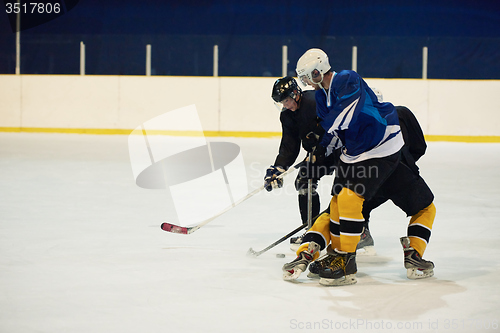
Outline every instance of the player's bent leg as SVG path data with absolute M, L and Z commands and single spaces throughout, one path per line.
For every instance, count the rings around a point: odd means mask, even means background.
M 434 263 L 430 261 L 424 260 L 416 250 L 410 246 L 410 239 L 407 237 L 401 237 L 400 241 L 403 247 L 404 253 L 404 265 L 407 270 L 407 277 L 410 279 L 418 279 L 432 277 L 434 274 Z
M 420 211 L 410 219 L 410 222 L 408 228 L 408 237 L 401 237 L 401 242 L 404 252 L 404 264 L 407 271 L 407 277 L 410 279 L 418 279 L 430 277 L 434 276 L 434 263 L 423 259 L 422 257 L 425 251 L 427 245 L 430 239 L 432 227 L 436 213 L 435 205 L 432 202 L 430 205 Z
M 319 257 L 321 250 L 325 249 L 330 242 L 330 214 L 325 212 L 318 217 L 313 225 L 306 233 L 303 238 L 302 243 L 297 250 L 297 258 L 290 263 L 283 266 L 283 278 L 286 280 L 295 280 L 307 267 L 310 263 Z M 315 250 L 311 253 L 311 249 Z M 308 260 L 306 265 L 306 260 Z
M 340 223 L 338 205 L 338 196 L 334 195 L 331 200 L 329 208 L 330 214 L 330 222 L 329 226 L 330 230 L 331 249 L 340 248 Z
M 356 258 L 356 248 L 364 227 L 364 219 L 362 213 L 362 208 L 364 199 L 351 190 L 344 187 L 339 194 L 337 200 L 339 244 L 338 246 L 334 247 L 335 253 L 329 258 L 329 262 L 319 272 L 320 284 L 327 286 L 336 286 L 353 284 L 357 282 L 355 275 L 357 271 Z M 331 224 L 332 233 L 338 232 L 334 228 L 336 223 Z M 332 245 L 335 238 L 332 235 Z M 331 203 L 331 212 L 334 210 Z
M 328 211 L 330 212 L 329 216 L 330 236 L 330 244 L 327 249 L 327 254 L 320 259 L 313 261 L 309 267 L 309 272 L 307 276 L 310 278 L 319 278 L 319 272 L 328 266 L 331 262 L 337 255 L 333 249 L 340 247 L 340 227 L 338 209 L 337 200 L 337 196 L 333 196 L 331 200 L 330 205 Z
M 410 240 L 410 246 L 416 250 L 422 257 L 430 239 L 432 228 L 436 213 L 435 205 L 432 202 L 430 205 L 420 211 L 415 215 L 411 217 L 408 228 L 408 236 Z
M 307 231 L 302 240 L 301 244 L 297 250 L 297 255 L 306 249 L 308 243 L 313 242 L 319 244 L 321 250 L 326 248 L 330 242 L 330 214 L 326 213 L 323 213 L 316 219 L 312 227 Z
M 360 196 L 353 191 L 347 188 L 343 188 L 338 196 L 338 207 L 340 227 L 340 245 L 339 250 L 350 253 L 356 252 L 356 248 L 363 230 L 364 220 L 362 213 L 364 198 Z

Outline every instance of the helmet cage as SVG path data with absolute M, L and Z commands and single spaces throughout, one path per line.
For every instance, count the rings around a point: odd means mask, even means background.
M 310 49 L 299 59 L 296 70 L 299 80 L 305 85 L 309 85 L 320 84 L 323 80 L 325 72 L 326 74 L 331 68 L 329 62 L 328 57 L 325 52 L 319 49 Z
M 305 73 L 299 77 L 300 80 L 303 84 L 307 86 L 307 85 L 320 84 L 323 80 L 324 76 L 322 72 L 316 68 L 311 71 L 312 72 L 306 73 Z

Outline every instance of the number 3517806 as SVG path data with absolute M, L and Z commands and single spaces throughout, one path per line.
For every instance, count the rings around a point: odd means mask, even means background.
M 61 9 L 61 4 L 56 2 L 57 3 L 39 3 L 35 2 L 27 3 L 19 4 L 21 3 L 11 3 L 7 2 L 5 5 L 7 14 L 12 14 L 12 13 L 16 14 L 20 13 L 25 14 L 45 14 L 60 13 Z

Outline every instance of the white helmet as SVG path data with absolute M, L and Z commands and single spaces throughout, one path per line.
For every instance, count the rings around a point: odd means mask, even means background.
M 329 71 L 331 68 L 329 63 L 327 54 L 320 49 L 312 48 L 305 52 L 298 60 L 296 70 L 298 78 L 306 85 L 319 84 L 323 81 L 323 77 L 325 73 Z

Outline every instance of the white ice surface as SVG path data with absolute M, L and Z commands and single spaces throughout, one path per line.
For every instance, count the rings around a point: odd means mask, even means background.
M 296 193 L 293 187 L 294 174 L 286 177 L 284 189 L 269 193 L 262 191 L 191 235 L 165 233 L 159 227 L 162 221 L 176 221 L 175 211 L 168 190 L 145 190 L 135 185 L 127 150 L 127 136 L 107 136 L 50 134 L 0 133 L 0 332 L 121 332 L 376 332 L 498 332 L 500 323 L 500 144 L 429 143 L 428 152 L 419 163 L 423 176 L 434 192 L 437 214 L 430 243 L 424 257 L 435 262 L 435 277 L 426 280 L 412 281 L 406 278 L 399 237 L 405 235 L 408 218 L 390 202 L 373 212 L 371 227 L 378 255 L 374 257 L 358 257 L 358 284 L 344 287 L 323 287 L 303 274 L 296 283 L 283 282 L 280 267 L 295 257 L 285 242 L 256 259 L 245 255 L 249 248 L 261 250 L 299 225 Z M 240 145 L 245 162 L 250 190 L 261 186 L 264 169 L 275 161 L 279 139 L 210 138 L 210 141 L 228 141 Z M 321 182 L 322 207 L 328 203 L 331 176 Z M 192 210 L 203 210 L 203 202 L 192 202 Z M 277 259 L 276 253 L 285 253 L 287 258 Z

